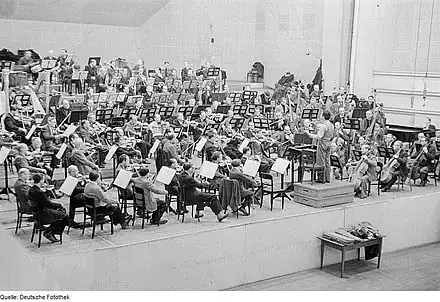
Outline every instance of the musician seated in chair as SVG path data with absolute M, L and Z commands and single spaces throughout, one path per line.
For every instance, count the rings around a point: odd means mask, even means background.
M 180 156 L 179 156 L 177 147 L 175 141 L 175 137 L 174 133 L 170 133 L 166 136 L 166 140 L 164 140 L 163 147 L 162 146 L 163 151 L 169 154 L 170 158 L 173 158 L 177 160 L 179 164 L 180 164 L 184 162 Z
M 54 155 L 52 158 L 51 167 L 54 168 L 59 165 L 59 160 L 55 156 L 60 149 L 61 144 L 59 140 L 63 137 L 61 133 L 60 135 L 56 126 L 56 118 L 53 116 L 49 116 L 48 121 L 46 125 L 42 127 L 41 138 L 42 136 L 43 147 L 44 151 L 48 151 L 53 153 Z
M 19 111 L 16 106 L 11 106 L 10 108 L 10 112 L 5 116 L 4 120 L 5 130 L 14 133 L 16 137 L 16 139 L 23 141 L 25 141 L 25 137 L 27 133 L 24 123 L 22 123 L 22 118 Z
M 31 145 L 29 149 L 30 153 L 30 154 L 32 158 L 30 162 L 32 166 L 40 167 L 44 169 L 45 170 L 47 175 L 51 178 L 53 177 L 53 170 L 49 165 L 44 162 L 43 157 L 45 151 L 42 151 L 42 142 L 40 138 L 38 137 L 33 137 L 31 141 Z
M 68 117 L 71 111 L 71 109 L 70 102 L 66 99 L 62 101 L 62 104 L 60 108 L 56 109 L 56 122 L 58 125 L 62 125 L 59 128 L 63 130 L 66 129 L 66 124 L 70 124 L 69 123 Z
M 78 131 L 80 136 L 83 140 L 83 141 L 91 146 L 95 146 L 97 151 L 98 151 L 98 164 L 99 168 L 104 168 L 105 166 L 105 158 L 108 152 L 108 147 L 102 145 L 98 139 L 98 143 L 93 139 L 91 134 L 93 130 L 88 120 L 81 120 L 80 125 L 80 126 L 77 131 Z
M 213 163 L 218 164 L 218 167 L 213 178 L 210 182 L 210 189 L 217 190 L 220 188 L 220 184 L 222 179 L 223 179 L 228 176 L 227 175 L 225 169 L 226 164 L 223 159 L 223 156 L 220 151 L 215 151 L 212 155 L 211 160 Z
M 69 176 L 73 177 L 79 180 L 77 184 L 70 197 L 69 208 L 69 223 L 71 227 L 75 228 L 79 228 L 80 226 L 75 220 L 75 209 L 78 208 L 84 207 L 85 198 L 84 195 L 84 191 L 86 183 L 84 176 L 80 174 L 78 168 L 74 165 L 70 165 L 67 170 Z
M 235 159 L 231 161 L 232 168 L 229 174 L 229 178 L 237 180 L 239 183 L 240 190 L 242 199 L 245 201 L 239 209 L 240 212 L 247 216 L 249 215 L 245 209 L 248 202 L 252 202 L 252 197 L 254 194 L 255 203 L 259 204 L 259 201 L 261 197 L 261 193 L 260 187 L 253 195 L 253 192 L 249 190 L 245 189 L 245 187 L 259 187 L 260 184 L 248 176 L 243 173 L 243 166 L 240 159 Z
M 144 189 L 145 205 L 145 210 L 153 213 L 150 222 L 152 224 L 163 224 L 167 223 L 167 220 L 161 220 L 163 214 L 166 210 L 168 205 L 164 200 L 157 197 L 153 194 L 160 195 L 167 195 L 168 191 L 157 188 L 148 176 L 149 172 L 148 168 L 143 167 L 139 171 L 139 177 L 132 179 L 132 183 L 136 186 Z M 137 215 L 142 215 L 142 211 L 141 207 L 143 206 L 141 203 L 136 205 L 139 207 L 138 209 Z
M 85 150 L 85 144 L 81 138 L 77 138 L 79 139 L 76 139 L 72 142 L 74 147 L 70 159 L 73 164 L 77 167 L 79 171 L 82 175 L 86 175 L 88 174 L 93 170 L 98 170 L 98 166 L 94 163 L 88 158 L 86 156 L 84 152 Z
M 56 242 L 60 241 L 54 235 L 61 235 L 65 228 L 68 224 L 68 216 L 66 213 L 66 211 L 61 204 L 52 202 L 46 197 L 45 191 L 45 186 L 42 174 L 34 174 L 32 178 L 34 184 L 29 190 L 29 198 L 34 206 L 36 207 L 36 214 L 34 214 L 34 220 L 44 225 L 51 224 L 48 228 L 43 234 L 43 236 L 52 242 Z
M 420 183 L 423 188 L 426 184 L 426 182 L 429 182 L 428 177 L 428 172 L 433 172 L 435 168 L 433 162 L 436 157 L 437 153 L 435 147 L 429 142 L 430 138 L 424 137 L 420 139 L 421 148 L 418 153 L 415 154 L 410 158 L 415 160 L 414 165 L 411 172 L 411 179 L 416 180 L 420 178 Z
M 363 199 L 367 197 L 368 187 L 368 182 L 375 181 L 377 178 L 377 174 L 376 169 L 377 165 L 377 161 L 374 153 L 370 146 L 365 144 L 361 148 L 362 156 L 359 161 L 351 162 L 348 164 L 355 167 L 353 173 L 354 187 L 355 195 Z
M 116 225 L 120 224 L 124 230 L 132 219 L 132 216 L 130 215 L 126 217 L 121 211 L 117 202 L 111 200 L 104 192 L 101 187 L 101 183 L 100 174 L 94 171 L 89 173 L 89 178 L 90 182 L 86 184 L 84 191 L 85 198 L 93 198 L 95 203 L 96 210 L 96 214 L 101 214 L 112 209 L 113 213 L 113 224 Z
M 14 185 L 14 189 L 16 194 L 16 199 L 20 206 L 21 213 L 28 214 L 33 214 L 36 210 L 34 206 L 29 199 L 28 190 L 29 192 L 30 187 L 28 183 L 30 179 L 30 173 L 29 169 L 25 168 L 18 169 L 18 179 Z
M 408 158 L 408 154 L 403 148 L 403 143 L 398 140 L 393 143 L 394 156 L 391 158 L 386 166 L 384 166 L 383 171 L 381 177 L 381 182 L 382 192 L 387 192 L 392 186 L 396 181 L 398 176 L 402 177 L 403 181 L 408 177 L 408 170 L 407 166 Z M 388 169 L 388 167 L 392 167 L 392 169 Z
M 216 216 L 219 222 L 223 221 L 227 217 L 229 213 L 228 211 L 225 215 L 222 210 L 218 199 L 216 195 L 199 191 L 196 189 L 206 188 L 210 187 L 208 183 L 203 183 L 196 181 L 193 177 L 195 171 L 194 167 L 192 163 L 187 162 L 183 164 L 183 170 L 179 176 L 179 181 L 181 185 L 185 187 L 185 200 L 197 204 L 197 213 L 194 218 L 200 218 L 204 216 L 203 211 L 206 206 L 211 208 L 212 211 Z
M 38 167 L 34 161 L 31 165 L 30 159 L 34 159 L 32 158 L 31 158 L 29 153 L 29 149 L 27 145 L 23 143 L 20 143 L 17 147 L 18 153 L 15 157 L 13 161 L 13 163 L 17 171 L 24 168 L 28 169 L 31 173 L 40 173 L 45 174 L 47 173 L 45 169 L 43 168 Z
M 204 147 L 206 155 L 206 160 L 208 161 L 212 161 L 213 152 L 220 151 L 220 150 L 216 145 L 215 141 L 215 136 L 214 132 L 210 131 L 209 132 L 207 135 L 207 141 Z

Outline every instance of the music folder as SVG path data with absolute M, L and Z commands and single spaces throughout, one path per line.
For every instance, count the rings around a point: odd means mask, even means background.
M 165 185 L 169 185 L 171 182 L 176 173 L 176 171 L 168 167 L 164 166 L 162 166 L 162 167 L 157 175 L 156 180 L 156 181 L 161 183 Z
M 152 155 L 155 153 L 160 143 L 160 141 L 158 140 L 156 140 L 153 145 L 151 149 L 150 150 L 149 154 Z
M 77 127 L 73 125 L 68 125 L 68 126 L 65 131 L 62 135 L 62 136 L 67 137 L 68 137 L 76 131 Z
M 199 152 L 202 151 L 202 150 L 205 145 L 207 141 L 207 138 L 205 137 L 201 137 L 195 148 L 195 150 Z
M 122 189 L 126 189 L 132 177 L 132 172 L 122 169 L 121 169 L 115 179 L 113 183 L 116 186 Z
M 63 155 L 66 150 L 67 146 L 67 144 L 63 143 L 60 148 L 60 149 L 56 155 L 57 160 L 58 159 L 61 159 Z
M 247 139 L 246 137 L 240 145 L 238 149 L 241 153 L 243 153 L 243 149 L 248 146 L 250 141 L 249 141 L 248 137 Z
M 199 174 L 201 174 L 199 175 L 208 179 L 213 179 L 216 172 L 218 168 L 218 164 L 208 161 L 204 161 L 201 166 Z
M 260 167 L 260 161 L 256 160 L 253 160 L 247 159 L 243 167 L 243 174 L 247 175 L 251 177 L 255 177 Z
M 32 136 L 35 131 L 37 127 L 35 124 L 33 125 L 32 126 L 25 138 L 27 140 L 29 140 L 31 136 Z
M 2 146 L 0 149 L 0 163 L 3 163 L 4 162 L 11 151 L 12 150 L 6 147 Z
M 112 159 L 118 147 L 117 145 L 112 145 L 106 157 L 105 156 L 105 161 L 108 162 L 109 162 L 111 158 Z
M 56 65 L 57 60 L 42 60 L 41 65 L 42 69 L 53 69 Z
M 286 170 L 290 164 L 290 161 L 287 160 L 283 158 L 277 158 L 275 162 L 272 167 L 272 171 L 276 172 L 277 173 L 284 174 Z
M 59 191 L 68 196 L 71 196 L 73 192 L 79 181 L 77 178 L 71 176 L 67 176 L 67 177 L 61 186 L 59 190 Z

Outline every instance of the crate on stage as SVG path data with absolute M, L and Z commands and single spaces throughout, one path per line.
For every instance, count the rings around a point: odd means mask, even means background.
M 353 202 L 354 198 L 354 186 L 351 182 L 334 181 L 333 182 L 324 184 L 307 182 L 301 183 L 296 183 L 294 187 L 294 191 L 292 194 L 295 202 L 317 208 L 339 205 Z

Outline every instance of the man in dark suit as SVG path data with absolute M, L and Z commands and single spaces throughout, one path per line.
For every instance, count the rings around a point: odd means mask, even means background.
M 96 78 L 98 74 L 98 68 L 96 65 L 96 60 L 92 59 L 93 60 L 90 60 L 89 64 L 85 66 L 85 71 L 87 71 L 88 72 L 86 81 L 89 85 L 90 87 L 94 87 L 96 84 Z
M 392 186 L 396 181 L 398 176 L 401 176 L 405 180 L 408 175 L 408 167 L 407 169 L 408 154 L 403 148 L 403 144 L 401 141 L 397 140 L 398 141 L 395 141 L 393 146 L 394 152 L 395 154 L 391 160 L 395 159 L 399 162 L 400 166 L 399 167 L 393 174 L 391 178 L 388 182 L 382 182 L 382 192 L 387 192 Z
M 59 128 L 62 129 L 66 129 L 66 124 L 70 124 L 69 123 L 68 117 L 71 111 L 70 104 L 70 102 L 66 99 L 62 101 L 62 103 L 61 107 L 57 108 L 56 111 L 56 123 L 59 125 L 64 124 Z
M 261 199 L 261 190 L 259 189 L 254 193 L 244 187 L 257 187 L 260 185 L 254 180 L 248 176 L 243 173 L 243 168 L 242 163 L 240 159 L 235 159 L 231 161 L 232 168 L 229 174 L 229 179 L 236 179 L 239 183 L 241 194 L 242 197 L 245 201 L 239 209 L 240 212 L 247 216 L 249 215 L 245 209 L 248 201 L 249 203 L 251 198 L 254 194 L 257 204 L 260 197 Z
M 30 177 L 30 173 L 29 169 L 25 168 L 21 168 L 18 172 L 18 178 L 14 186 L 14 190 L 15 188 L 17 202 L 19 203 L 20 211 L 25 214 L 29 214 L 34 213 L 36 209 L 35 208 L 30 202 L 28 193 L 30 188 L 26 181 L 28 181 Z
M 73 177 L 78 179 L 78 182 L 70 197 L 69 208 L 69 222 L 71 227 L 75 228 L 79 228 L 81 226 L 75 222 L 75 209 L 77 208 L 84 207 L 85 198 L 84 195 L 84 191 L 86 183 L 84 176 L 80 174 L 78 168 L 74 165 L 70 165 L 67 170 L 69 176 Z
M 57 133 L 56 126 L 56 118 L 53 116 L 49 116 L 48 121 L 46 125 L 42 127 L 42 131 L 41 133 L 44 151 L 54 152 L 51 163 L 51 168 L 55 168 L 59 165 L 59 161 L 55 156 L 60 149 L 61 144 L 59 142 L 62 135 Z
M 54 242 L 60 241 L 53 235 L 61 235 L 65 228 L 68 224 L 68 216 L 65 210 L 61 204 L 52 202 L 46 197 L 46 195 L 42 189 L 44 185 L 41 174 L 34 174 L 33 177 L 34 185 L 29 190 L 29 198 L 36 208 L 36 214 L 34 215 L 34 219 L 43 225 L 51 224 L 48 228 L 43 234 L 49 241 Z
M 201 183 L 195 180 L 192 175 L 194 174 L 194 167 L 192 163 L 187 162 L 183 164 L 183 170 L 179 177 L 180 184 L 185 188 L 184 194 L 187 201 L 193 202 L 197 204 L 197 213 L 194 218 L 200 218 L 204 216 L 203 213 L 204 207 L 206 206 L 210 207 L 214 214 L 216 215 L 219 222 L 223 221 L 227 217 L 229 213 L 223 214 L 219 201 L 216 195 L 202 192 L 198 191 L 197 188 L 208 188 L 210 184 L 206 183 Z
M 16 137 L 23 141 L 25 138 L 27 131 L 24 127 L 22 122 L 20 120 L 19 112 L 17 108 L 18 107 L 12 106 L 10 108 L 10 113 L 7 114 L 4 119 L 5 130 L 14 133 Z

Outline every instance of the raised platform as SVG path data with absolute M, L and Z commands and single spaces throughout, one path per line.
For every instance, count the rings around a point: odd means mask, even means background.
M 63 245 L 51 244 L 44 240 L 41 249 L 30 243 L 31 228 L 24 228 L 14 235 L 14 211 L 1 211 L 2 232 L 6 230 L 20 252 L 25 254 L 44 271 L 51 280 L 42 290 L 55 288 L 61 290 L 219 290 L 265 279 L 319 267 L 319 241 L 315 238 L 325 231 L 345 227 L 364 221 L 369 221 L 385 235 L 383 250 L 388 252 L 438 241 L 440 240 L 440 192 L 437 187 L 430 185 L 425 188 L 413 187 L 412 193 L 407 186 L 404 191 L 394 191 L 362 200 L 356 199 L 353 204 L 317 209 L 287 201 L 285 209 L 281 210 L 280 200 L 276 201 L 271 213 L 267 199 L 262 209 L 256 208 L 249 217 L 231 217 L 219 224 L 208 208 L 200 223 L 190 218 L 181 224 L 172 213 L 168 217 L 169 223 L 160 227 L 148 225 L 141 231 L 139 223 L 132 229 L 122 230 L 117 227 L 114 235 L 110 235 L 108 227 L 98 233 L 92 241 L 89 231 L 83 236 L 79 230 L 71 230 L 70 235 L 65 235 Z M 326 249 L 326 264 L 340 262 L 339 253 Z M 0 283 L 0 289 L 18 290 L 21 283 L 9 283 L 9 287 Z M 2 251 L 1 256 L 6 257 L 17 254 L 10 246 Z M 354 252 L 347 255 L 347 260 L 357 257 Z M 387 254 L 382 261 L 387 262 Z

